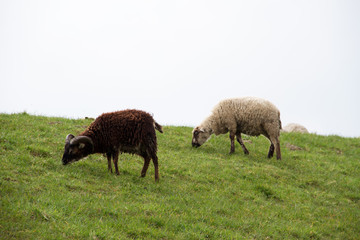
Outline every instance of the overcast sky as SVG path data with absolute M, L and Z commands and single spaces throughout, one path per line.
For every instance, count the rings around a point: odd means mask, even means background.
M 315 0 L 293 1 L 289 0 L 267 1 L 263 0 L 207 1 L 153 1 L 149 0 L 115 1 L 46 1 L 0 0 L 0 113 L 26 112 L 31 114 L 77 118 L 94 117 L 106 112 L 130 108 L 142 109 L 152 113 L 157 121 L 164 125 L 178 125 L 195 126 L 208 116 L 216 103 L 224 98 L 247 96 L 256 96 L 270 100 L 280 109 L 283 126 L 292 122 L 301 123 L 311 132 L 322 134 L 334 134 L 360 137 L 360 0 Z

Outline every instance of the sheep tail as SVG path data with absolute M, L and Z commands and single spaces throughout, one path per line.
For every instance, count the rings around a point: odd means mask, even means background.
M 280 112 L 279 115 L 279 127 L 280 131 L 282 128 L 282 124 L 280 118 Z
M 155 121 L 154 120 L 154 125 L 155 129 L 159 131 L 160 133 L 164 133 L 163 132 L 162 126 Z

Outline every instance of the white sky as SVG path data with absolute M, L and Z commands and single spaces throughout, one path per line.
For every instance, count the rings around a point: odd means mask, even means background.
M 79 118 L 97 116 L 101 113 L 129 108 L 138 108 L 152 113 L 157 121 L 164 125 L 184 125 L 195 126 L 210 114 L 212 107 L 221 99 L 240 96 L 256 96 L 270 100 L 280 109 L 283 126 L 291 122 L 299 123 L 319 134 L 338 134 L 344 136 L 360 136 L 360 19 L 360 0 L 313 0 L 295 1 L 289 0 L 267 1 L 263 0 L 205 1 L 153 1 L 149 0 L 115 1 L 38 1 L 0 0 L 0 112 L 9 113 L 26 111 L 33 114 Z

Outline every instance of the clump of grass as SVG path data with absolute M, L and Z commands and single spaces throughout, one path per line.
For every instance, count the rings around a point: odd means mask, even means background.
M 281 135 L 282 161 L 266 158 L 269 143 L 265 137 L 246 137 L 250 155 L 244 155 L 239 144 L 233 156 L 228 154 L 230 142 L 226 134 L 214 137 L 201 147 L 196 149 L 191 147 L 191 128 L 184 127 L 164 126 L 164 134 L 158 134 L 158 153 L 160 168 L 160 183 L 155 183 L 153 177 L 153 165 L 149 167 L 147 177 L 139 178 L 143 159 L 125 153 L 120 156 L 120 176 L 107 172 L 107 159 L 101 155 L 92 155 L 83 160 L 65 167 L 61 163 L 65 137 L 69 133 L 80 133 L 92 121 L 44 117 L 25 114 L 0 114 L 0 236 L 4 239 L 283 239 L 357 239 L 360 231 L 360 161 L 360 138 L 325 137 L 313 134 L 285 134 Z

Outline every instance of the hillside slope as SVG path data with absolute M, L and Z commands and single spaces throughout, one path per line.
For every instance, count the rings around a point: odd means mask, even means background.
M 281 134 L 282 160 L 266 159 L 269 143 L 265 137 L 244 137 L 250 155 L 245 156 L 237 143 L 234 155 L 229 155 L 230 141 L 227 135 L 213 137 L 200 148 L 191 148 L 191 127 L 164 126 L 164 134 L 157 133 L 159 146 L 160 182 L 155 184 L 152 163 L 145 178 L 139 178 L 143 162 L 140 157 L 126 154 L 120 155 L 120 176 L 108 173 L 106 158 L 100 154 L 92 155 L 81 161 L 67 166 L 61 164 L 65 137 L 68 133 L 79 134 L 92 120 L 74 120 L 33 116 L 25 114 L 0 115 L 0 239 L 214 239 L 359 239 L 360 228 L 360 139 L 334 136 L 320 136 L 312 134 Z

